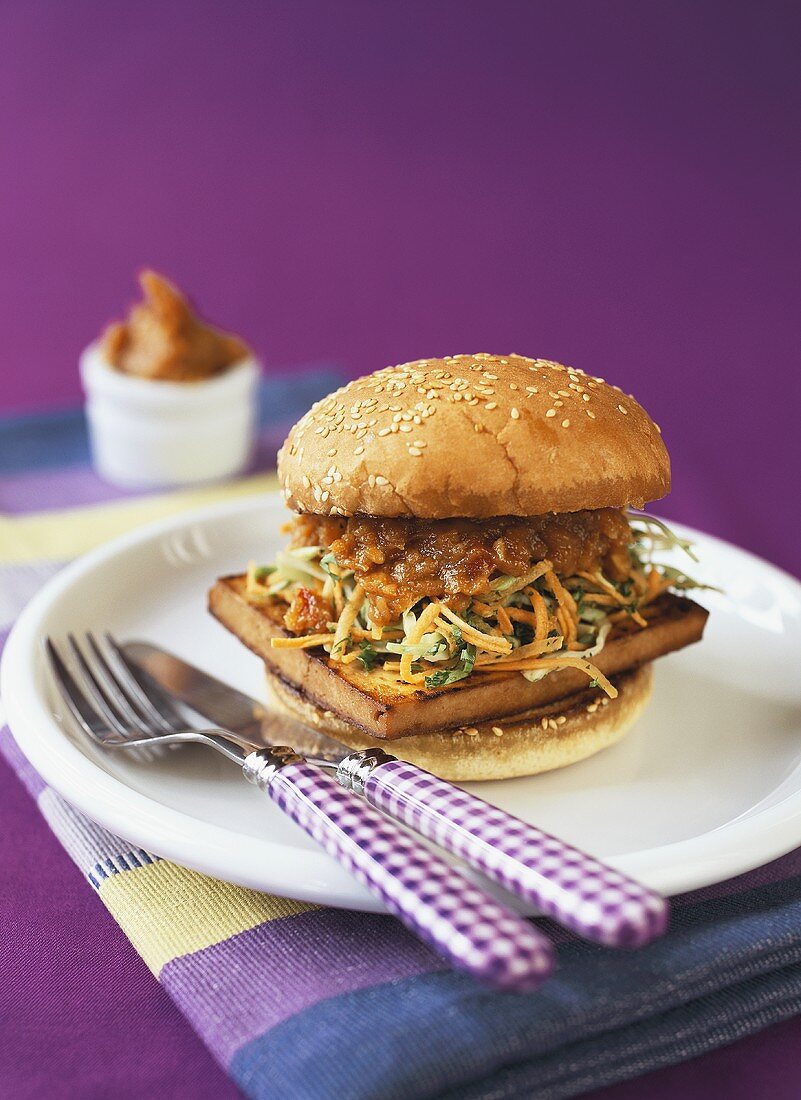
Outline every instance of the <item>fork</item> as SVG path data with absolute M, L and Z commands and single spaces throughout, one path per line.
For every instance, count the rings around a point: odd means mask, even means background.
M 553 946 L 536 927 L 500 903 L 400 827 L 287 746 L 277 746 L 246 752 L 226 728 L 189 728 L 185 719 L 161 698 L 159 708 L 119 654 L 87 633 L 82 647 L 71 633 L 68 640 L 70 660 L 66 662 L 50 637 L 44 640 L 52 674 L 68 711 L 86 737 L 105 750 L 136 751 L 192 742 L 210 747 L 241 768 L 246 779 L 259 788 L 412 931 L 450 964 L 497 990 L 523 992 L 536 988 L 554 968 Z
M 263 705 L 157 645 L 135 641 L 121 646 L 108 631 L 102 635 L 107 646 L 145 684 L 149 693 L 170 706 L 188 707 L 194 719 L 226 726 L 253 748 L 289 737 L 295 744 L 313 744 L 313 763 L 333 773 L 337 781 L 389 816 L 443 848 L 532 907 L 583 938 L 613 948 L 641 947 L 666 931 L 669 905 L 657 892 L 597 858 L 457 786 L 376 747 L 355 751 L 277 711 L 264 710 Z

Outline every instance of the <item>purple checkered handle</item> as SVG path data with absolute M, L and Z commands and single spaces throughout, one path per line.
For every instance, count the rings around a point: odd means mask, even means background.
M 359 798 L 342 788 L 336 780 L 286 747 L 252 752 L 244 763 L 245 776 L 267 793 L 283 810 L 411 930 L 451 964 L 496 989 L 519 992 L 535 989 L 553 969 L 553 945 L 535 926 L 502 905 L 433 852 Z
M 336 777 L 345 786 L 363 795 L 375 806 L 457 856 L 542 912 L 586 939 L 615 947 L 632 947 L 644 944 L 666 931 L 668 904 L 661 896 L 587 854 L 411 764 L 394 758 L 376 748 L 348 756 L 340 765 Z

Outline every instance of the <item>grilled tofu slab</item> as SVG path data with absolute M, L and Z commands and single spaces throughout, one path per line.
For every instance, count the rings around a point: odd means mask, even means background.
M 587 676 L 576 668 L 562 668 L 537 681 L 529 682 L 518 672 L 478 673 L 450 685 L 430 690 L 397 682 L 394 676 L 379 669 L 368 672 L 356 661 L 346 665 L 331 660 L 323 650 L 271 648 L 272 637 L 290 637 L 282 622 L 283 604 L 255 606 L 246 600 L 246 577 L 230 576 L 219 579 L 209 593 L 209 611 L 267 664 L 267 669 L 322 710 L 327 710 L 374 737 L 388 740 L 524 715 L 528 711 L 587 690 Z M 592 662 L 607 676 L 638 667 L 701 639 L 708 612 L 688 598 L 667 594 L 655 601 L 648 627 L 625 633 L 608 642 Z

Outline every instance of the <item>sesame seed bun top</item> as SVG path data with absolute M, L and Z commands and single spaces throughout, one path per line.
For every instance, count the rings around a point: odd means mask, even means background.
M 288 506 L 296 511 L 340 515 L 365 514 L 389 517 L 447 518 L 528 515 L 646 504 L 670 491 L 670 462 L 657 426 L 633 398 L 600 379 L 554 362 L 515 355 L 476 354 L 416 361 L 384 369 L 353 381 L 315 404 L 291 430 L 278 456 L 278 472 Z

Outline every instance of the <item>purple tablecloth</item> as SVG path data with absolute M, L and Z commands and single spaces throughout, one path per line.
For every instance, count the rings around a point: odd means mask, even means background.
M 0 1094 L 16 1100 L 72 1100 L 157 1097 L 161 1100 L 227 1100 L 241 1095 L 212 1058 L 62 849 L 12 772 L 0 757 L 0 882 L 0 940 L 3 949 L 0 993 Z M 801 1018 L 796 1018 L 705 1056 L 592 1094 L 595 1100 L 697 1100 L 726 1096 L 728 1100 L 750 1100 L 761 1095 L 777 1100 L 797 1100 L 801 1083 Z

